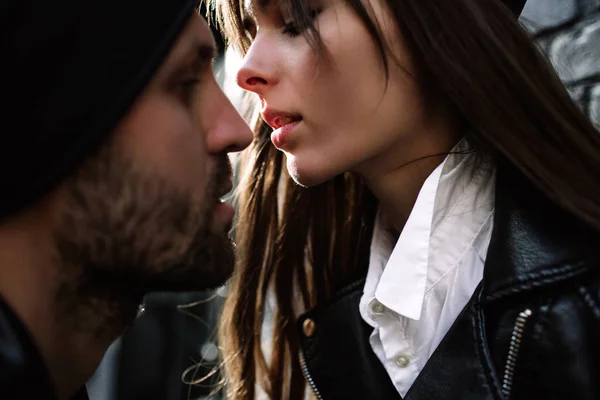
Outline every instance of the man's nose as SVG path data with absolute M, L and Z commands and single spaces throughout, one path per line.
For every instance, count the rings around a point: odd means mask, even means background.
M 212 110 L 214 119 L 207 138 L 207 148 L 210 153 L 237 152 L 242 150 L 249 146 L 253 139 L 252 131 L 225 95 L 219 90 L 220 98 L 213 100 L 219 103 L 213 105 Z

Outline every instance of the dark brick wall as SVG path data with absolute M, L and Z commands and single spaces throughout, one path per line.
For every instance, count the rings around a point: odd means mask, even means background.
M 521 21 L 533 34 L 542 49 L 550 59 L 559 75 L 576 101 L 600 129 L 600 0 L 529 0 L 523 12 Z

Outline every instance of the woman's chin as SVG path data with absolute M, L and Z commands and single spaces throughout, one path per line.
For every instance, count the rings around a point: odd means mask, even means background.
M 334 177 L 315 169 L 309 168 L 302 168 L 301 164 L 297 162 L 297 160 L 292 157 L 288 156 L 286 163 L 288 172 L 290 176 L 294 181 L 294 182 L 303 187 L 311 187 L 316 186 L 329 180 Z

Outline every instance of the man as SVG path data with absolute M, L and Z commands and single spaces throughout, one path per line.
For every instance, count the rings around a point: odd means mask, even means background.
M 0 198 L 0 399 L 56 399 L 87 398 L 82 385 L 93 372 L 110 344 L 123 332 L 135 316 L 143 295 L 151 291 L 189 291 L 219 286 L 227 279 L 233 269 L 233 250 L 228 235 L 234 209 L 218 200 L 231 189 L 231 169 L 226 152 L 241 150 L 251 142 L 251 132 L 218 87 L 212 75 L 213 39 L 206 23 L 196 14 L 197 0 L 104 0 L 96 3 L 77 0 L 49 0 L 41 3 L 12 0 L 0 3 L 0 42 L 3 58 L 0 68 L 2 94 L 10 103 L 1 111 L 3 127 L 0 160 L 2 191 Z

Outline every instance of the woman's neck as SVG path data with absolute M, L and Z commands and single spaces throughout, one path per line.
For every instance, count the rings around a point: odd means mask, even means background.
M 370 189 L 378 199 L 381 210 L 390 220 L 397 231 L 401 232 L 412 210 L 421 189 L 425 181 L 429 176 L 442 162 L 463 135 L 463 130 L 445 118 L 441 119 L 429 129 L 420 130 L 419 134 L 400 139 L 383 153 L 363 164 L 357 171 L 363 178 Z
M 405 224 L 412 210 L 421 189 L 426 179 L 444 159 L 445 155 L 436 155 L 391 171 L 385 174 L 370 178 L 366 178 L 366 183 L 379 201 L 380 209 L 391 222 L 398 233 L 402 232 Z

